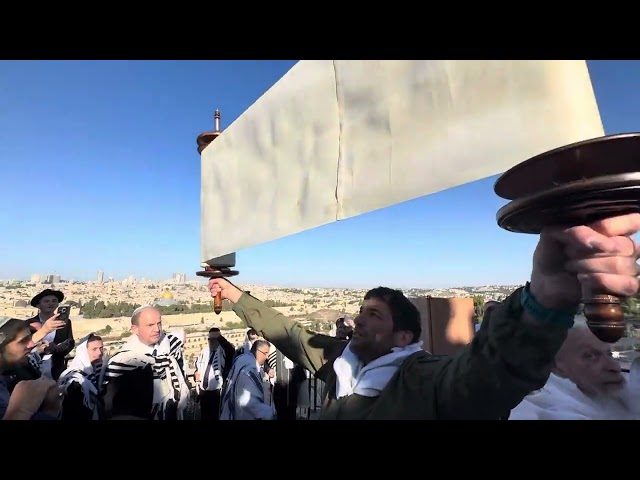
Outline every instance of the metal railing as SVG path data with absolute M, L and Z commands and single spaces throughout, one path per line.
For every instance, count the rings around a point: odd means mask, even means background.
M 321 411 L 324 395 L 325 383 L 322 381 L 314 377 L 309 371 L 305 370 L 307 378 L 302 384 L 299 393 L 297 411 L 297 420 L 317 420 Z

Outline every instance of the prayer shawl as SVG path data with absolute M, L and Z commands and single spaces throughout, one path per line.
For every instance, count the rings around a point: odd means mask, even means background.
M 179 362 L 182 362 L 182 341 L 170 334 L 163 334 L 158 344 L 150 347 L 145 345 L 133 334 L 124 346 L 110 358 L 104 376 L 103 389 L 107 386 L 108 382 L 131 371 L 151 365 L 153 370 L 153 395 L 152 418 L 157 419 L 165 419 L 168 405 L 173 402 L 177 404 L 177 419 L 183 419 L 183 413 L 189 398 L 189 389 Z
M 592 397 L 586 395 L 570 380 L 551 374 L 548 381 L 542 389 L 530 394 L 517 406 L 512 410 L 509 420 L 623 420 L 640 419 L 637 409 L 632 406 L 637 402 L 637 397 L 627 385 L 620 392 L 605 396 Z
M 306 378 L 303 367 L 297 366 L 279 350 L 276 350 L 275 377 L 270 381 L 273 382 L 272 393 L 272 401 L 277 413 L 278 419 L 287 420 L 294 420 L 296 417 L 296 409 L 298 405 L 299 390 L 302 383 Z
M 52 354 L 37 354 L 34 349 L 31 354 L 29 361 L 32 366 L 37 368 L 41 373 L 44 376 L 52 378 Z M 51 331 L 41 341 L 50 345 L 54 344 L 56 333 L 56 331 Z M 39 323 L 41 327 L 37 327 L 38 331 L 45 322 L 38 314 L 33 322 L 35 324 Z M 33 319 L 28 320 L 30 323 Z
M 36 348 L 27 355 L 29 365 L 35 370 L 39 372 L 42 374 L 41 366 L 42 364 L 42 357 L 36 352 Z
M 27 356 L 29 365 L 34 369 L 40 372 L 40 374 L 45 376 L 51 378 L 52 356 L 51 354 L 43 355 L 37 352 L 37 346 Z
M 184 330 L 185 329 L 175 329 L 171 331 L 167 334 L 175 337 L 182 342 L 183 346 L 186 340 L 186 334 Z
M 76 350 L 75 356 L 69 367 L 61 375 L 58 381 L 60 388 L 66 393 L 69 387 L 73 383 L 79 383 L 83 394 L 83 403 L 86 408 L 93 412 L 93 420 L 99 419 L 99 411 L 98 407 L 100 395 L 98 390 L 101 380 L 104 363 L 102 359 L 93 366 L 90 361 L 87 348 L 87 340 L 89 335 L 80 340 Z
M 223 385 L 223 378 L 222 373 L 226 363 L 226 355 L 221 345 L 217 347 L 213 355 L 211 355 L 210 347 L 208 344 L 201 352 L 196 362 L 196 371 L 200 373 L 200 379 L 196 384 L 198 391 L 213 391 L 222 389 Z
M 291 379 L 291 375 L 296 365 L 280 351 L 276 349 L 272 344 L 271 346 L 267 362 L 270 370 L 274 371 L 274 377 L 269 379 L 272 386 L 276 386 L 277 385 L 288 389 Z
M 402 348 L 394 347 L 391 353 L 378 358 L 364 366 L 350 349 L 350 342 L 345 348 L 341 356 L 336 359 L 333 366 L 336 376 L 336 399 L 354 394 L 367 397 L 377 397 L 396 373 L 403 362 L 407 357 L 423 349 L 421 341 Z
M 269 353 L 266 362 L 268 367 L 268 371 L 273 371 L 274 377 L 269 379 L 271 386 L 275 385 L 276 377 L 278 373 L 277 358 L 277 350 L 273 343 L 270 343 Z
M 271 420 L 276 416 L 273 407 L 264 403 L 264 395 L 263 384 L 259 372 L 260 368 L 257 364 L 255 356 L 250 353 L 239 355 L 235 360 L 224 389 L 221 404 L 220 420 Z

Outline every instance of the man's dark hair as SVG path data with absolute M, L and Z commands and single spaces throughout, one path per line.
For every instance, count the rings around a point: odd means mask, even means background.
M 5 346 L 16 339 L 17 336 L 22 332 L 26 330 L 31 331 L 29 324 L 24 320 L 14 318 L 10 318 L 0 328 L 0 348 L 4 349 Z
M 251 348 L 251 353 L 255 355 L 258 349 L 262 347 L 265 347 L 268 351 L 270 347 L 270 343 L 268 341 L 261 339 L 257 339 L 253 344 Z
M 102 337 L 93 333 L 91 333 L 88 337 L 86 342 L 88 346 L 88 344 L 95 341 L 103 341 Z
M 250 328 L 247 332 L 246 334 L 248 337 L 251 336 L 258 336 L 258 332 L 253 328 Z
M 414 335 L 411 343 L 415 343 L 419 341 L 422 333 L 420 313 L 414 304 L 404 295 L 402 291 L 385 287 L 378 287 L 368 291 L 364 296 L 364 300 L 375 299 L 379 299 L 386 303 L 390 310 L 392 315 L 393 327 L 393 332 L 402 331 L 409 331 Z
M 211 329 L 210 327 L 209 333 L 216 333 L 220 332 L 220 329 L 216 327 L 212 327 Z

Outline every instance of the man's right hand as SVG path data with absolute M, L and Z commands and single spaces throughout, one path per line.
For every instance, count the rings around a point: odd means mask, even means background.
M 29 420 L 40 408 L 49 391 L 56 386 L 56 382 L 46 377 L 40 377 L 40 379 L 23 381 L 19 382 L 15 387 L 10 397 L 8 405 L 3 420 Z
M 215 298 L 218 293 L 221 293 L 221 297 L 224 299 L 227 299 L 234 304 L 238 302 L 243 292 L 224 278 L 214 278 L 209 281 L 209 289 L 212 297 Z
M 571 228 L 548 228 L 543 231 L 533 256 L 534 262 L 530 288 L 533 295 L 546 308 L 564 308 L 578 306 L 582 298 L 596 292 L 605 292 L 611 295 L 632 296 L 638 292 L 638 270 L 637 261 L 640 256 L 640 248 L 630 237 L 640 231 L 640 214 L 631 214 L 598 221 L 588 226 L 579 226 Z
M 59 386 L 55 384 L 50 387 L 45 396 L 39 410 L 42 413 L 52 417 L 57 418 L 62 408 L 63 394 Z
M 43 324 L 42 329 L 48 333 L 58 330 L 62 328 L 66 325 L 66 322 L 57 319 L 59 316 L 59 314 L 56 314 L 50 318 Z

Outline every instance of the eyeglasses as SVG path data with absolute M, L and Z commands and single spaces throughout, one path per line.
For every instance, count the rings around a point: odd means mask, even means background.
M 268 356 L 268 352 L 265 352 L 258 350 L 256 350 L 264 355 Z

